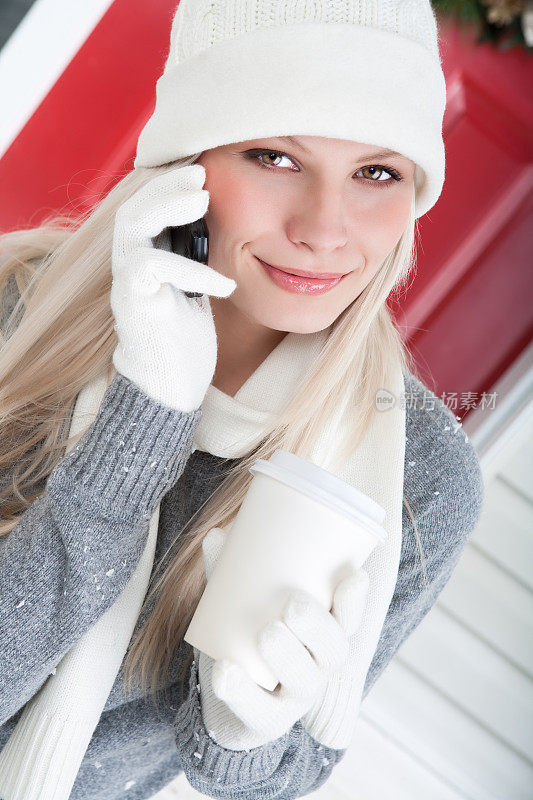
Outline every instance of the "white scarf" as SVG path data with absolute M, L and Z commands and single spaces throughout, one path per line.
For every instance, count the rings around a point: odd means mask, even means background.
M 19 721 L 0 755 L 0 797 L 4 800 L 66 800 L 69 796 L 78 771 L 126 652 L 146 593 L 153 565 L 159 518 L 159 505 L 151 517 L 146 546 L 135 571 L 119 598 L 67 653 L 39 691 L 26 705 Z M 370 555 L 365 564 L 370 580 L 368 599 L 358 637 L 360 656 L 353 689 L 361 699 L 366 677 L 395 587 L 401 551 L 402 527 L 403 473 L 405 449 L 405 403 L 398 403 L 390 410 L 374 415 L 373 423 L 361 444 L 345 466 L 334 474 L 369 495 L 387 511 L 384 526 L 388 534 L 387 540 Z M 289 398 L 307 369 L 318 355 L 327 335 L 327 330 L 314 334 L 288 334 L 242 386 L 233 398 L 210 385 L 202 405 L 202 417 L 195 434 L 194 448 L 222 457 L 235 458 L 245 455 L 262 437 L 272 418 Z M 72 436 L 96 418 L 107 385 L 103 375 L 79 392 L 70 431 Z M 336 419 L 330 420 L 315 443 L 310 460 L 327 469 L 333 441 L 340 441 L 350 427 L 350 412 L 340 409 Z M 385 387 L 398 398 L 404 393 L 403 374 L 398 366 L 392 385 Z

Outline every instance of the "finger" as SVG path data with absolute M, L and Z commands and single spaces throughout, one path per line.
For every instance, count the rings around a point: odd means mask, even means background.
M 178 227 L 194 222 L 205 216 L 209 202 L 209 194 L 206 189 L 197 191 L 190 191 L 185 195 L 174 194 L 173 198 L 155 198 L 150 205 L 146 203 L 137 209 L 120 207 L 115 215 L 116 230 L 115 241 L 126 249 L 142 245 L 152 246 L 152 240 L 159 236 L 163 230 L 171 226 Z
M 345 632 L 334 617 L 309 593 L 302 591 L 296 591 L 291 593 L 283 614 L 283 620 L 291 630 L 312 654 L 321 672 L 329 672 L 343 664 L 348 656 L 348 640 Z
M 119 207 L 129 216 L 143 215 L 147 208 L 156 208 L 172 204 L 178 198 L 184 199 L 194 195 L 210 197 L 208 191 L 203 188 L 206 175 L 204 167 L 199 164 L 170 170 L 158 174 L 142 186 Z
M 257 684 L 240 665 L 227 659 L 219 659 L 212 665 L 211 684 L 215 695 L 226 704 L 231 711 L 251 729 L 256 731 L 260 729 L 261 721 L 266 721 L 279 715 L 279 698 L 275 695 Z
M 132 218 L 138 214 L 142 215 L 146 209 L 158 206 L 160 202 L 175 199 L 177 195 L 198 193 L 204 185 L 206 176 L 205 168 L 200 164 L 194 164 L 172 169 L 156 174 L 120 206 L 119 211 Z
M 133 255 L 140 271 L 148 269 L 160 284 L 167 283 L 184 292 L 196 292 L 221 297 L 226 297 L 233 292 L 237 285 L 234 280 L 218 272 L 213 268 L 179 254 L 151 248 L 139 247 Z
M 149 180 L 139 188 L 132 197 L 139 197 L 143 199 L 147 199 L 165 191 L 172 192 L 187 189 L 198 189 L 203 187 L 206 177 L 206 171 L 203 165 L 197 162 L 193 164 L 177 167 L 175 166 L 164 171 L 155 172 Z
M 281 684 L 280 694 L 286 699 L 290 697 L 297 699 L 308 699 L 314 697 L 317 689 L 323 681 L 323 677 L 313 657 L 302 643 L 287 626 L 282 620 L 274 620 L 266 625 L 258 634 L 258 646 L 261 654 L 275 676 Z
M 349 576 L 341 581 L 336 588 L 333 599 L 332 614 L 348 636 L 353 635 L 360 627 L 367 600 L 369 585 L 369 575 L 365 570 L 359 569 L 356 573 Z
M 202 541 L 202 553 L 205 573 L 208 581 L 210 577 L 224 546 L 226 539 L 226 534 L 224 530 L 220 528 L 214 527 L 207 532 Z

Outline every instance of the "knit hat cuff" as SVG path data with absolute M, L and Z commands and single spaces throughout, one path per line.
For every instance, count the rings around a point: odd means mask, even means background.
M 340 23 L 305 23 L 280 27 L 260 28 L 216 43 L 181 63 L 173 64 L 171 52 L 165 71 L 156 83 L 156 109 L 139 136 L 134 167 L 153 167 L 215 147 L 250 139 L 301 134 L 340 138 L 396 150 L 416 162 L 416 217 L 421 216 L 434 205 L 442 191 L 445 163 L 442 122 L 446 101 L 446 85 L 438 57 L 420 43 L 383 29 Z

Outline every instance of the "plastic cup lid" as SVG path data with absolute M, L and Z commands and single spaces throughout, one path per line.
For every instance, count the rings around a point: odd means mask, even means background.
M 319 499 L 340 513 L 367 527 L 381 542 L 387 538 L 387 532 L 381 527 L 386 514 L 385 509 L 367 495 L 321 467 L 289 452 L 277 449 L 268 460 L 258 458 L 249 471 L 253 474 L 257 472 L 263 473 L 304 493 L 315 499 Z

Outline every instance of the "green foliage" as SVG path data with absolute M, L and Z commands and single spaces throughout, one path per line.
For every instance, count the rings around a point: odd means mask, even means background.
M 448 15 L 454 16 L 462 22 L 474 21 L 478 21 L 483 14 L 483 6 L 475 0 L 433 0 L 432 4 L 434 8 L 442 10 L 442 12 Z
M 528 47 L 524 37 L 520 13 L 508 24 L 498 25 L 488 21 L 487 15 L 489 6 L 477 0 L 432 0 L 432 5 L 437 13 L 455 20 L 464 25 L 474 25 L 476 32 L 476 40 L 477 44 L 488 43 L 501 50 L 507 50 L 515 46 L 521 46 L 529 52 L 533 52 L 533 47 Z

